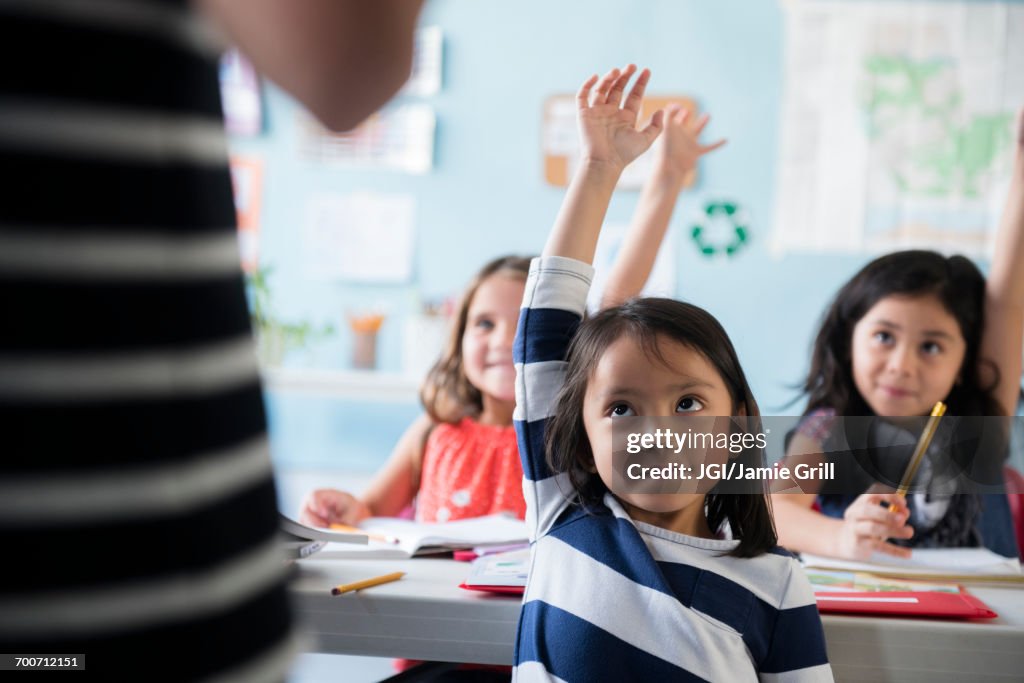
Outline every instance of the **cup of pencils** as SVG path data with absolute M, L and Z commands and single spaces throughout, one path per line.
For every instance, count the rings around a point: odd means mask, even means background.
M 348 321 L 353 334 L 352 367 L 358 369 L 374 369 L 376 365 L 376 358 L 377 336 L 385 318 L 384 314 L 377 312 L 348 315 Z

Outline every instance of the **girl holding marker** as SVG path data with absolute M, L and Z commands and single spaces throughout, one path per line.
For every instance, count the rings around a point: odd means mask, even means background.
M 841 288 L 825 315 L 814 345 L 810 371 L 803 385 L 809 400 L 804 418 L 787 447 L 789 461 L 836 457 L 827 455 L 837 416 L 874 416 L 896 418 L 927 416 L 938 401 L 945 402 L 950 416 L 1013 416 L 1020 393 L 1024 328 L 1024 110 L 1015 124 L 1015 148 L 1011 187 L 998 232 L 994 259 L 987 281 L 975 265 L 962 256 L 946 257 L 931 251 L 902 251 L 873 260 Z M 830 491 L 828 485 L 817 493 L 781 493 L 772 495 L 780 542 L 791 549 L 850 559 L 866 559 L 876 551 L 906 558 L 911 552 L 907 546 L 985 546 L 1006 556 L 1018 555 L 1005 494 L 942 493 L 914 494 L 907 498 L 894 493 Z

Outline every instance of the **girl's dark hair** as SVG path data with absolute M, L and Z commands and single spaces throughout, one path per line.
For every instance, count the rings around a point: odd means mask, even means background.
M 583 404 L 588 384 L 599 361 L 611 344 L 626 334 L 637 342 L 648 357 L 668 366 L 659 344 L 660 336 L 680 343 L 703 355 L 717 370 L 729 391 L 736 411 L 741 411 L 759 425 L 759 411 L 730 340 L 716 319 L 700 307 L 665 298 L 638 298 L 605 310 L 582 322 L 570 345 L 566 380 L 546 429 L 545 445 L 548 462 L 553 471 L 567 473 L 579 504 L 587 508 L 598 507 L 607 489 L 594 470 L 594 458 L 583 420 Z M 763 488 L 749 495 L 709 492 L 705 499 L 709 528 L 717 531 L 726 520 L 740 544 L 728 554 L 740 557 L 756 556 L 774 547 L 777 539 L 766 493 Z M 759 449 L 749 449 L 742 457 L 751 459 L 744 465 L 764 466 L 764 453 Z
M 483 266 L 469 283 L 461 298 L 456 315 L 451 324 L 449 336 L 441 356 L 428 373 L 420 390 L 420 398 L 427 413 L 434 422 L 458 423 L 463 417 L 475 417 L 484 409 L 480 391 L 469 382 L 463 369 L 462 339 L 466 329 L 469 309 L 476 292 L 484 281 L 492 275 L 500 274 L 526 279 L 531 258 L 509 255 L 494 259 Z
M 852 366 L 852 338 L 855 325 L 880 300 L 888 296 L 935 296 L 957 321 L 966 344 L 966 352 L 957 382 L 946 399 L 949 415 L 1001 415 L 1002 411 L 992 393 L 998 381 L 998 367 L 991 366 L 993 382 L 983 385 L 979 373 L 979 352 L 984 325 L 985 279 L 973 262 L 961 256 L 945 257 L 933 251 L 910 250 L 893 253 L 873 260 L 840 289 L 824 317 L 814 344 L 810 369 L 801 389 L 808 395 L 807 413 L 820 408 L 834 409 L 837 415 L 852 416 L 874 414 L 854 385 Z

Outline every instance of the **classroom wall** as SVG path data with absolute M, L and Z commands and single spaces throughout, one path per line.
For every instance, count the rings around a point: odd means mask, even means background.
M 343 316 L 347 310 L 379 304 L 389 312 L 378 343 L 381 370 L 400 371 L 402 320 L 422 302 L 457 293 L 476 268 L 491 257 L 508 252 L 528 254 L 540 251 L 565 191 L 543 182 L 540 149 L 541 106 L 549 94 L 573 92 L 589 74 L 632 61 L 653 71 L 649 93 L 689 94 L 712 116 L 707 137 L 728 136 L 729 145 L 701 163 L 699 184 L 682 199 L 673 222 L 678 296 L 705 307 L 719 317 L 735 343 L 755 393 L 765 414 L 794 414 L 802 408 L 792 387 L 805 371 L 813 329 L 830 296 L 868 257 L 824 254 L 773 256 L 768 249 L 773 216 L 783 64 L 783 15 L 778 0 L 518 0 L 430 0 L 421 23 L 440 26 L 444 35 L 444 73 L 441 93 L 424 99 L 434 107 L 438 120 L 433 171 L 421 177 L 388 171 L 346 170 L 303 161 L 296 153 L 295 104 L 273 86 L 265 89 L 267 132 L 258 138 L 232 139 L 232 150 L 261 157 L 266 163 L 262 203 L 262 250 L 264 262 L 270 264 L 276 306 L 286 317 L 335 322 L 343 334 L 286 359 L 290 366 L 346 367 L 350 352 Z M 409 193 L 416 199 L 416 252 L 413 279 L 407 285 L 374 286 L 312 281 L 302 270 L 298 236 L 310 194 L 356 190 Z M 418 409 L 414 404 L 392 405 L 275 395 L 268 397 L 276 460 L 286 466 L 373 470 Z M 751 244 L 734 258 L 702 258 L 686 234 L 694 209 L 710 197 L 741 201 L 751 217 Z M 627 223 L 638 197 L 636 192 L 619 192 L 609 210 L 609 222 Z

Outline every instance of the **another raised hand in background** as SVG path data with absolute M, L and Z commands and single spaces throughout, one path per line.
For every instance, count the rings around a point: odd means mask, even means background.
M 1022 349 L 1024 345 L 1024 107 L 1018 111 L 1015 126 L 1011 182 L 996 237 L 995 249 L 985 289 L 985 328 L 982 336 L 979 372 L 984 381 L 995 386 L 993 393 L 1004 415 L 1014 415 L 1021 392 L 1022 362 Z
M 706 113 L 694 117 L 688 109 L 677 104 L 668 106 L 665 118 L 661 144 L 656 149 L 656 157 L 652 179 L 659 179 L 677 182 L 681 185 L 689 173 L 696 168 L 698 160 L 703 156 L 725 145 L 727 140 L 722 138 L 710 144 L 701 144 L 700 137 L 710 119 L 710 115 Z
M 628 231 L 615 261 L 610 270 L 601 301 L 601 308 L 617 305 L 640 293 L 650 275 L 685 181 L 695 168 L 700 158 L 726 144 L 725 138 L 706 145 L 699 139 L 709 120 L 708 113 L 694 118 L 685 108 L 678 105 L 670 105 L 665 116 L 661 144 L 656 147 L 654 168 L 644 187 Z

